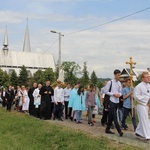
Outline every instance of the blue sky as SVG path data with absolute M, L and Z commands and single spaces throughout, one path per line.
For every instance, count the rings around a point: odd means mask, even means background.
M 101 24 L 106 22 L 129 14 L 141 10 L 150 6 L 150 0 L 6 0 L 4 1 L 0 0 L 0 36 L 1 48 L 2 48 L 3 41 L 6 24 L 8 29 L 9 47 L 10 50 L 17 50 L 21 51 L 23 48 L 24 35 L 26 26 L 26 18 L 29 17 L 29 26 L 31 46 L 32 51 L 41 52 L 48 52 L 53 54 L 56 62 L 58 58 L 58 42 L 51 47 L 52 44 L 58 39 L 58 35 L 50 33 L 50 30 L 54 30 L 60 32 L 65 35 L 62 39 L 62 61 L 74 61 L 78 63 L 82 66 L 83 62 L 86 61 L 90 74 L 93 69 L 99 77 L 112 77 L 112 73 L 115 68 L 121 69 L 127 67 L 125 63 L 131 55 L 137 63 L 136 68 L 144 68 L 150 67 L 149 63 L 150 35 L 150 10 L 148 10 L 130 17 L 104 26 L 69 35 L 66 33 L 71 33 L 97 25 Z

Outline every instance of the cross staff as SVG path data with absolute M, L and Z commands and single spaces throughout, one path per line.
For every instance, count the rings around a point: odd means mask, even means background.
M 131 85 L 131 89 L 133 89 L 133 65 L 137 65 L 135 64 L 137 63 L 132 61 L 132 57 L 130 57 L 130 61 L 125 63 L 130 65 L 130 75 Z M 132 108 L 131 107 L 132 116 L 133 118 L 133 97 L 131 97 L 131 106 Z

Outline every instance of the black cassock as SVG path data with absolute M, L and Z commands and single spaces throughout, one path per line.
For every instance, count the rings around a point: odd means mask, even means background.
M 34 99 L 33 95 L 32 95 L 34 91 L 36 88 L 33 87 L 29 89 L 28 94 L 30 100 L 29 105 L 29 114 L 33 116 L 36 116 L 35 112 Z
M 51 100 L 52 102 L 51 97 L 52 96 L 54 95 L 54 91 L 52 87 L 50 86 L 43 86 L 40 91 L 41 99 L 40 114 L 40 118 L 43 119 L 41 118 L 46 119 L 51 119 Z M 46 95 L 45 92 L 48 92 Z
M 14 91 L 12 90 L 7 90 L 5 94 L 5 98 L 7 99 L 7 110 L 9 110 L 10 112 L 12 104 L 14 97 L 15 99 Z

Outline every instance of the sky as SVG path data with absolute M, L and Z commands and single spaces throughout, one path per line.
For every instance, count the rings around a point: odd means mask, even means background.
M 150 67 L 149 61 L 150 57 L 150 9 L 121 20 L 100 26 L 99 25 L 108 22 L 144 9 L 150 7 L 150 0 L 4 0 L 6 1 L 0 0 L 0 36 L 1 50 L 3 47 L 4 34 L 7 26 L 8 37 L 9 41 L 9 50 L 22 51 L 26 26 L 28 17 L 28 24 L 29 28 L 31 49 L 33 52 L 46 53 L 52 53 L 56 63 L 58 59 L 59 49 L 59 44 L 58 35 L 50 32 L 52 30 L 59 32 L 65 36 L 61 36 L 61 52 L 62 54 L 61 61 L 74 61 L 82 67 L 84 62 L 87 62 L 87 67 L 90 76 L 92 70 L 96 72 L 97 77 L 102 78 L 113 77 L 113 72 L 116 68 L 121 70 L 130 66 L 125 63 L 131 56 L 136 63 L 135 68 L 144 69 Z M 99 26 L 94 28 L 88 29 L 95 26 Z

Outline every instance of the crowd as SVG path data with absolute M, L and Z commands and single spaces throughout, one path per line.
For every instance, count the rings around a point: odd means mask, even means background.
M 34 83 L 32 87 L 30 89 L 25 87 L 24 85 L 20 87 L 19 85 L 16 90 L 15 90 L 13 86 L 9 86 L 7 90 L 3 87 L 1 91 L 2 105 L 4 107 L 9 111 L 11 111 L 12 104 L 13 105 L 15 105 L 15 109 L 19 112 L 25 113 L 29 113 L 29 115 L 45 120 L 56 119 L 63 121 L 64 115 L 66 120 L 67 119 L 71 119 L 71 121 L 75 121 L 77 124 L 81 123 L 82 111 L 87 111 L 88 120 L 88 124 L 92 126 L 95 124 L 92 122 L 92 118 L 94 115 L 94 109 L 97 105 L 96 113 L 98 113 L 98 108 L 100 108 L 100 100 L 97 92 L 92 84 L 87 87 L 87 89 L 86 89 L 81 85 L 79 83 L 75 83 L 73 89 L 69 83 L 66 83 L 66 88 L 63 89 L 61 86 L 61 82 L 57 80 L 57 84 L 55 87 L 50 85 L 50 81 L 46 81 L 45 85 Z
M 101 93 L 92 83 L 86 89 L 79 83 L 75 83 L 73 87 L 68 83 L 66 83 L 66 87 L 63 89 L 61 86 L 61 82 L 57 80 L 57 84 L 55 87 L 51 85 L 50 81 L 46 81 L 45 85 L 34 83 L 30 89 L 23 86 L 18 86 L 16 91 L 13 86 L 9 86 L 8 89 L 2 88 L 1 92 L 2 106 L 6 108 L 10 112 L 12 105 L 15 105 L 15 108 L 18 112 L 27 113 L 32 116 L 45 120 L 53 119 L 53 120 L 57 119 L 62 122 L 64 119 L 69 119 L 76 122 L 78 124 L 82 124 L 82 113 L 84 110 L 87 114 L 87 122 L 90 126 L 94 126 L 94 120 L 95 114 L 98 114 L 98 109 L 103 107 L 103 114 L 101 120 L 101 124 L 106 127 L 105 133 L 110 134 L 116 134 L 110 130 L 115 127 L 120 136 L 124 136 L 122 130 L 127 130 L 128 126 L 126 120 L 128 116 L 131 118 L 136 137 L 142 139 L 150 140 L 150 122 L 148 113 L 149 109 L 150 95 L 150 84 L 149 86 L 150 78 L 148 72 L 142 72 L 141 77 L 142 82 L 135 87 L 135 89 L 131 88 L 131 79 L 126 79 L 126 83 L 124 87 L 119 80 L 121 74 L 120 70 L 114 70 L 114 79 L 109 81 L 105 81 L 105 86 L 101 89 Z M 134 98 L 137 104 L 138 120 L 139 122 L 137 127 L 136 118 L 136 110 L 133 104 Z

